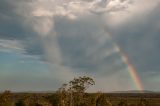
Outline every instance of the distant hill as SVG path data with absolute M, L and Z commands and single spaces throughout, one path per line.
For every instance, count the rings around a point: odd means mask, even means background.
M 35 93 L 33 94 L 38 93 L 36 94 L 41 93 L 45 93 L 43 94 L 47 93 L 45 94 L 52 93 L 56 93 L 56 91 L 11 91 L 11 93 Z M 1 93 L 5 92 L 3 91 L 1 92 L 0 93 Z
M 23 91 L 25 92 L 21 92 L 24 93 L 56 93 L 56 91 Z M 19 93 L 21 93 L 20 91 Z
M 139 91 L 141 90 L 131 90 L 127 91 L 115 91 L 110 93 L 158 93 L 156 92 L 155 92 L 147 90 Z
M 157 93 L 159 94 L 160 92 L 153 91 L 145 90 L 142 91 L 138 90 L 130 90 L 126 91 L 119 91 L 105 92 L 108 93 L 154 93 L 152 94 Z M 46 91 L 10 91 L 13 93 L 56 93 L 56 91 L 53 91 L 50 90 Z M 5 91 L 0 91 L 0 93 L 3 93 Z

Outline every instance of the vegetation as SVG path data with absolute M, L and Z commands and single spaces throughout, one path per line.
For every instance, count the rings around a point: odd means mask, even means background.
M 0 97 L 0 106 L 13 106 L 12 97 L 11 92 L 9 91 L 5 91 Z
M 58 91 L 57 94 L 58 92 L 59 102 L 59 106 L 83 106 L 87 105 L 87 99 L 85 95 L 85 92 L 89 86 L 94 85 L 95 83 L 92 78 L 84 76 L 83 77 L 75 78 L 67 84 L 63 84 L 61 88 L 60 87 Z
M 160 106 L 160 94 L 144 94 L 136 93 L 138 94 L 132 93 L 133 94 L 121 93 L 111 93 L 105 94 L 100 92 L 94 93 L 86 93 L 86 91 L 90 86 L 95 85 L 95 83 L 93 79 L 89 77 L 84 76 L 82 77 L 74 78 L 74 79 L 66 84 L 64 84 L 58 89 L 56 93 L 12 93 L 9 91 L 5 91 L 4 93 L 0 94 L 0 106 Z

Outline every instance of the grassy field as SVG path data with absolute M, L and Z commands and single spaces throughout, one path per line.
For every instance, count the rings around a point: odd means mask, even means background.
M 160 94 L 158 93 L 107 93 L 103 94 L 93 93 L 88 93 L 86 94 L 85 94 L 84 98 L 88 98 L 85 101 L 89 103 L 86 105 L 78 105 L 81 106 L 160 106 Z M 56 94 L 54 93 L 4 93 L 0 95 L 0 106 L 69 106 L 67 105 L 58 105 L 58 98 Z M 106 99 L 109 104 L 106 104 Z M 102 102 L 103 103 L 98 103 L 98 102 Z M 76 102 L 75 100 L 74 102 Z M 74 104 L 73 106 L 75 106 Z M 97 96 L 98 95 L 100 96 Z
M 118 104 L 121 104 L 119 103 L 124 102 L 125 105 L 125 102 L 127 106 L 142 106 L 140 105 L 145 106 L 160 106 L 160 94 L 156 93 L 109 93 L 111 94 L 106 94 L 107 99 L 110 101 L 113 106 L 118 106 Z

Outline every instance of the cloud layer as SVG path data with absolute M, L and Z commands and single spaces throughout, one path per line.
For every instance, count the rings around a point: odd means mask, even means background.
M 136 89 L 126 69 L 127 65 L 123 62 L 119 48 L 117 50 L 117 43 L 122 49 L 122 51 L 128 55 L 131 62 L 135 66 L 145 85 L 146 89 L 151 89 L 148 79 L 148 76 L 153 78 L 156 83 L 153 89 L 160 87 L 156 85 L 160 83 L 157 75 L 159 68 L 160 70 L 159 63 L 160 62 L 159 55 L 159 37 L 158 32 L 160 28 L 159 4 L 159 0 L 152 1 L 140 0 L 64 0 L 27 0 L 29 1 L 21 0 L 22 1 L 14 0 L 2 0 L 0 3 L 0 51 L 6 52 L 13 51 L 10 53 L 17 53 L 27 58 L 27 56 L 32 57 L 36 57 L 34 61 L 43 62 L 39 63 L 51 67 L 45 71 L 52 74 L 54 79 L 53 83 L 58 84 L 57 83 L 72 79 L 74 76 L 85 75 L 93 76 L 98 83 L 108 83 L 108 87 L 104 87 L 103 91 L 132 89 Z M 99 84 L 93 89 L 100 89 L 98 86 L 102 88 L 103 85 Z M 120 81 L 123 85 L 128 84 L 125 86 L 119 86 Z M 110 82 L 114 82 L 114 84 L 110 84 Z

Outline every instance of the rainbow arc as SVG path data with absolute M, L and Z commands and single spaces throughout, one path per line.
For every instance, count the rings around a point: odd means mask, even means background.
M 116 49 L 118 53 L 119 52 L 123 61 L 127 66 L 128 71 L 134 83 L 138 90 L 143 91 L 144 89 L 143 85 L 139 76 L 136 69 L 134 67 L 130 62 L 127 55 L 123 53 L 119 46 L 115 43 L 114 42 L 115 46 Z M 112 40 L 112 38 L 111 34 L 110 34 L 107 32 L 110 39 Z
M 143 91 L 144 89 L 144 88 L 139 76 L 138 75 L 137 71 L 134 67 L 130 62 L 127 55 L 123 53 L 119 46 L 116 44 L 115 45 L 116 48 L 120 54 L 123 61 L 127 66 L 127 68 L 131 77 L 132 78 L 134 83 L 138 90 Z
M 139 76 L 138 75 L 136 69 L 132 66 L 134 65 L 130 64 L 129 60 L 127 55 L 122 55 L 122 57 L 124 61 L 128 66 L 129 67 L 127 67 L 131 77 L 133 80 L 138 90 L 143 91 L 144 89 L 144 88 L 141 81 Z

